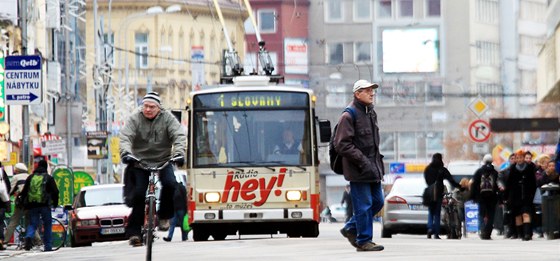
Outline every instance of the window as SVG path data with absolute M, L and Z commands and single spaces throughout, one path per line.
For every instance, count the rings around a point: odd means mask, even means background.
M 369 0 L 355 0 L 354 3 L 354 20 L 357 21 L 367 21 L 371 20 L 371 1 Z
M 441 5 L 440 0 L 427 0 L 427 15 L 431 17 L 437 17 L 441 16 Z
M 427 154 L 432 155 L 439 152 L 440 153 L 444 151 L 443 140 L 443 132 L 439 131 L 434 131 L 426 133 L 426 146 Z
M 258 23 L 259 29 L 261 33 L 275 33 L 276 31 L 276 14 L 274 10 L 258 10 Z
M 135 43 L 136 63 L 136 68 L 141 68 L 141 69 L 149 67 L 148 66 L 148 33 L 135 33 Z
M 423 83 L 409 82 L 405 82 L 397 85 L 396 88 L 395 98 L 396 102 L 402 105 L 412 105 L 422 103 L 424 98 L 423 95 L 419 95 L 419 88 L 421 88 L 417 86 L 424 84 Z M 423 85 L 421 90 L 423 91 Z
M 385 133 L 381 132 L 380 135 L 380 143 L 379 148 L 380 152 L 384 155 L 384 160 L 387 161 L 391 160 L 395 160 L 395 133 Z
M 173 66 L 174 62 L 173 61 L 175 58 L 173 54 L 173 32 L 171 29 L 168 34 L 167 47 L 166 45 L 167 53 L 167 63 L 169 67 Z
M 326 22 L 339 22 L 343 21 L 343 0 L 328 0 L 327 6 L 326 4 L 325 6 L 326 10 L 325 11 L 325 18 Z
M 331 43 L 327 45 L 327 63 L 332 65 L 344 63 L 343 52 L 343 44 L 341 43 Z
M 440 83 L 434 84 L 428 84 L 427 87 L 426 103 L 442 103 L 443 101 L 443 95 L 442 86 Z
M 166 52 L 165 47 L 167 45 L 166 43 L 167 37 L 166 39 L 165 29 L 162 27 L 160 34 L 159 54 L 158 55 L 160 56 L 159 61 L 159 66 L 157 66 L 161 68 L 165 67 L 167 60 L 165 59 L 166 55 L 165 56 Z
M 545 23 L 546 15 L 542 15 L 546 13 L 546 6 L 545 4 L 540 2 L 526 1 L 521 1 L 519 6 L 520 18 L 523 20 L 527 20 L 541 23 Z
M 186 53 L 184 50 L 186 47 L 184 38 L 184 34 L 182 30 L 181 30 L 179 34 L 178 45 L 178 54 L 177 58 L 181 60 L 186 58 Z M 182 61 L 181 62 L 182 64 Z
M 354 61 L 357 63 L 369 63 L 371 62 L 372 50 L 371 51 L 372 44 L 369 42 L 356 42 L 354 48 L 354 55 L 355 53 Z
M 413 1 L 411 0 L 400 0 L 399 11 L 400 18 L 401 17 L 413 17 Z
M 380 0 L 378 5 L 378 14 L 377 14 L 379 18 L 391 18 L 392 14 L 392 0 Z
M 476 21 L 483 23 L 497 24 L 498 23 L 499 13 L 499 5 L 498 0 L 477 0 L 476 3 L 476 11 L 475 15 Z
M 106 61 L 112 65 L 116 64 L 115 63 L 114 60 L 114 33 L 110 32 L 112 33 L 105 33 L 103 36 L 104 51 L 105 53 L 104 54 L 106 58 Z
M 396 160 L 409 159 L 415 159 L 417 158 L 417 154 L 416 133 L 414 132 L 402 132 L 398 133 L 398 141 L 399 159 Z
M 476 44 L 477 50 L 476 54 L 477 56 L 477 61 L 478 65 L 498 65 L 499 63 L 499 56 L 500 52 L 499 48 L 499 44 L 490 42 L 482 41 L 477 41 Z
M 374 104 L 382 106 L 389 105 L 394 105 L 394 96 L 393 98 L 394 90 L 394 83 L 388 82 L 382 82 L 380 87 L 378 90 L 377 95 L 375 95 L 376 103 Z

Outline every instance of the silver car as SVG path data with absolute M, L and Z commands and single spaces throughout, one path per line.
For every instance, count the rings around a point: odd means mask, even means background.
M 384 210 L 382 224 L 382 238 L 391 238 L 393 234 L 401 233 L 410 234 L 425 234 L 427 230 L 428 208 L 422 204 L 422 195 L 424 190 L 427 186 L 423 177 L 408 177 L 396 179 L 392 188 L 385 198 Z M 444 228 L 442 221 L 441 234 L 443 234 Z

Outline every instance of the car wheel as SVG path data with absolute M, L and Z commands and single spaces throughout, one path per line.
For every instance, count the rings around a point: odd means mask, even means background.
M 392 238 L 392 232 L 384 227 L 383 226 L 381 233 L 381 237 L 384 238 Z

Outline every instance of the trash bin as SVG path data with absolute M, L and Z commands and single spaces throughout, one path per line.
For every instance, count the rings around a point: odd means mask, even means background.
M 548 183 L 550 184 L 543 185 L 541 188 L 543 192 L 542 199 L 542 221 L 543 231 L 547 236 L 547 240 L 556 239 L 560 238 L 560 186 L 557 184 Z

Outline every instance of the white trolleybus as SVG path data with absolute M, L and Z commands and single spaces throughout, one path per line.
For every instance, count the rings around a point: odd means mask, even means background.
M 234 79 L 234 84 L 191 93 L 187 111 L 189 115 L 187 165 L 189 183 L 188 192 L 188 205 L 189 221 L 195 241 L 207 241 L 211 235 L 214 240 L 223 240 L 229 235 L 286 233 L 290 237 L 318 237 L 320 192 L 317 129 L 321 130 L 321 142 L 328 142 L 330 135 L 330 122 L 318 120 L 315 116 L 315 97 L 310 89 L 270 84 L 268 76 L 241 76 Z

